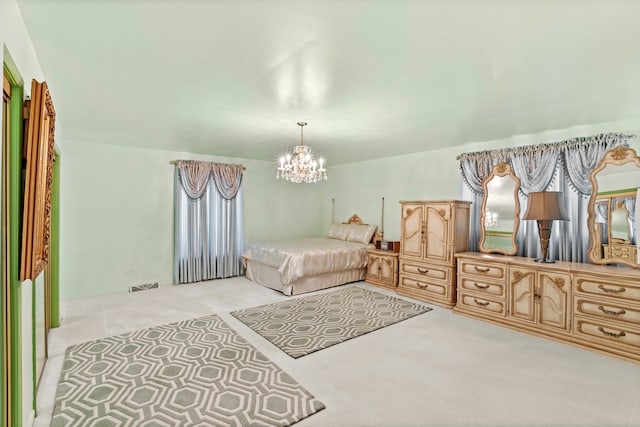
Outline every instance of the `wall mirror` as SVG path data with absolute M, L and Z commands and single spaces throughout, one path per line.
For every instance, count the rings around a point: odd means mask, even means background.
M 591 262 L 598 264 L 623 264 L 636 268 L 640 268 L 640 261 L 638 254 L 637 218 L 640 213 L 636 210 L 638 189 L 640 185 L 640 159 L 633 149 L 620 146 L 607 152 L 600 163 L 590 174 L 590 180 L 593 187 L 588 210 L 588 224 L 590 236 L 590 244 L 588 255 Z
M 509 164 L 503 162 L 496 165 L 483 182 L 483 200 L 481 210 L 481 227 L 480 252 L 499 253 L 511 256 L 517 252 L 516 236 L 519 225 L 520 205 L 518 197 L 518 192 L 520 188 L 520 181 L 515 175 Z

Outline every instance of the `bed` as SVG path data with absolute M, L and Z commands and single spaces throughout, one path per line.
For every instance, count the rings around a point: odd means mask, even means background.
M 246 268 L 246 277 L 259 284 L 279 291 L 286 295 L 296 295 L 365 279 L 366 274 L 367 250 L 373 247 L 380 236 L 375 225 L 363 224 L 358 215 L 353 215 L 346 223 L 332 224 L 327 237 L 321 237 L 254 243 L 247 248 L 243 255 Z

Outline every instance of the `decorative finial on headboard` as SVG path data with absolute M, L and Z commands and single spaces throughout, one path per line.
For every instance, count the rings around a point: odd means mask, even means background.
M 382 198 L 382 208 L 381 215 L 380 234 L 380 239 L 382 240 L 384 236 L 384 195 Z
M 331 200 L 332 204 L 331 213 L 331 224 L 335 223 L 335 200 L 333 197 Z

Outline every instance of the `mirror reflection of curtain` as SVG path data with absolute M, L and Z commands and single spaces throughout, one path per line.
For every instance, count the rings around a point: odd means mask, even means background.
M 596 222 L 600 227 L 600 241 L 604 244 L 608 244 L 608 221 L 609 213 L 608 215 L 609 205 L 609 200 L 605 199 L 596 202 L 595 208 L 596 216 Z
M 628 141 L 633 136 L 611 133 L 573 139 L 551 144 L 545 144 L 471 153 L 466 153 L 458 157 L 463 178 L 472 195 L 470 250 L 477 250 L 479 237 L 480 208 L 482 197 L 482 179 L 488 175 L 491 168 L 501 160 L 510 164 L 515 174 L 521 181 L 520 203 L 523 208 L 522 212 L 526 211 L 528 193 L 536 191 L 561 191 L 564 196 L 566 210 L 570 217 L 571 221 L 554 221 L 548 255 L 550 259 L 579 262 L 586 262 L 589 243 L 589 235 L 587 225 L 587 207 L 591 190 L 589 173 L 601 160 L 605 152 L 620 145 L 628 147 Z M 540 252 L 536 221 L 522 221 L 517 236 L 519 256 L 538 257 Z M 470 195 L 466 190 L 463 195 Z
M 599 200 L 597 201 L 595 206 L 596 216 L 596 222 L 599 223 L 603 224 L 607 222 L 608 220 L 608 201 L 609 200 L 605 199 L 603 200 Z
M 622 202 L 628 213 L 627 219 L 630 239 L 632 245 L 636 245 L 637 240 L 636 238 L 635 215 L 636 195 L 632 196 L 618 197 L 612 199 L 612 205 L 615 206 Z
M 186 283 L 241 275 L 244 271 L 241 259 L 244 242 L 242 175 L 243 166 L 239 165 L 224 165 L 207 162 L 179 161 L 175 171 L 174 184 L 174 219 L 175 223 L 174 242 L 174 283 Z
M 640 189 L 638 189 L 636 193 L 636 202 L 634 210 L 635 214 L 634 214 L 636 219 L 635 224 L 634 231 L 636 239 L 636 245 L 638 249 L 637 252 L 637 263 L 640 264 L 640 217 L 639 219 L 640 213 Z

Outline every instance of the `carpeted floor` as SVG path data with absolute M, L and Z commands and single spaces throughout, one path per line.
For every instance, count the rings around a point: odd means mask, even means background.
M 323 409 L 324 405 L 301 386 L 297 382 L 238 335 L 216 315 L 155 327 L 76 345 L 67 349 L 57 392 L 52 426 L 187 426 L 288 426 Z
M 426 306 L 383 294 L 360 287 L 348 287 L 329 292 L 232 312 L 232 315 L 293 358 L 297 358 L 382 328 L 432 310 Z

